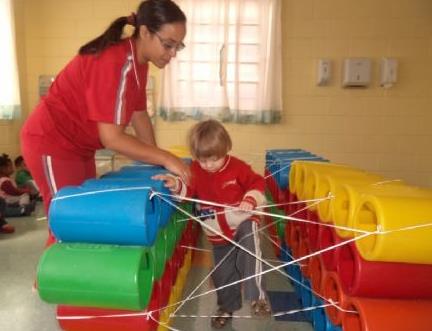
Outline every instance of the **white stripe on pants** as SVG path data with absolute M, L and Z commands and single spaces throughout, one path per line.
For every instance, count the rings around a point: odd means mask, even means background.
M 262 262 L 243 250 L 230 244 L 224 245 L 214 245 L 213 250 L 214 264 L 216 265 L 228 254 L 229 254 L 222 264 L 212 273 L 212 278 L 216 288 L 259 273 L 262 269 Z M 259 234 L 257 231 L 257 224 L 249 220 L 244 220 L 239 226 L 235 234 L 234 240 L 242 246 L 260 258 L 262 255 L 259 242 Z M 217 291 L 218 306 L 226 311 L 232 312 L 240 309 L 242 305 L 241 284 L 236 284 Z M 264 286 L 262 276 L 257 277 L 246 280 L 243 284 L 245 299 L 251 301 L 265 298 Z

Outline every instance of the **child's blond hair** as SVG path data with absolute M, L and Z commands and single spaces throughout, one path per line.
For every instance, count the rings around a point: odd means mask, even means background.
M 219 157 L 225 156 L 232 149 L 232 141 L 227 131 L 221 123 L 215 120 L 211 120 L 202 121 L 194 125 L 190 131 L 188 137 L 188 143 L 191 154 L 195 159 L 205 158 L 214 156 Z

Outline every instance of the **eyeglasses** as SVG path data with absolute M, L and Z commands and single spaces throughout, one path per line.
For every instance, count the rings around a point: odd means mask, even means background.
M 174 42 L 169 39 L 162 38 L 157 32 L 154 32 L 154 33 L 158 38 L 161 44 L 165 49 L 165 50 L 169 52 L 173 50 L 177 51 L 175 52 L 179 52 L 182 50 L 186 47 L 184 43 L 182 42 L 178 43 Z

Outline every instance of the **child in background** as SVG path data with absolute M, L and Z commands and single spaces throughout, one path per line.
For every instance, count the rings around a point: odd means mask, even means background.
M 8 224 L 6 220 L 5 221 L 6 207 L 6 201 L 2 198 L 0 196 L 0 233 L 12 233 L 16 230 L 15 229 L 12 225 Z
M 10 176 L 14 173 L 13 165 L 11 160 L 7 154 L 3 154 L 0 158 L 0 195 L 6 202 L 6 217 L 19 216 L 27 216 L 31 214 L 35 207 L 35 202 L 30 200 L 30 190 L 26 188 L 18 188 L 14 180 Z
M 166 186 L 174 193 L 182 197 L 191 196 L 203 200 L 235 207 L 237 209 L 216 207 L 209 205 L 201 204 L 198 208 L 199 217 L 216 232 L 203 228 L 213 246 L 213 256 L 215 265 L 225 258 L 221 265 L 213 271 L 212 277 L 216 288 L 256 274 L 262 271 L 262 262 L 224 239 L 218 233 L 222 234 L 249 250 L 257 256 L 261 257 L 258 228 L 259 218 L 249 212 L 255 208 L 265 203 L 265 183 L 263 177 L 253 172 L 250 166 L 238 159 L 228 154 L 232 147 L 232 143 L 229 135 L 225 128 L 216 120 L 208 120 L 196 124 L 190 132 L 188 141 L 191 153 L 194 160 L 191 165 L 192 180 L 188 187 L 180 178 L 172 175 L 155 175 L 154 179 L 164 180 Z M 217 303 L 219 307 L 215 315 L 211 320 L 211 325 L 218 329 L 223 328 L 232 317 L 233 312 L 240 309 L 242 305 L 241 284 L 240 283 L 221 289 L 217 290 Z M 270 310 L 263 287 L 262 276 L 257 276 L 244 282 L 244 298 L 251 301 L 252 314 L 257 316 L 270 315 Z
M 39 190 L 29 170 L 28 169 L 22 156 L 18 156 L 14 161 L 15 169 L 15 181 L 18 187 L 21 188 L 28 188 L 32 197 L 37 198 L 39 197 Z

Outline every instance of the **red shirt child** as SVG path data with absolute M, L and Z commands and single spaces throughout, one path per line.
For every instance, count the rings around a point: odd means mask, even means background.
M 265 203 L 265 182 L 263 177 L 252 171 L 251 167 L 241 160 L 227 154 L 231 147 L 231 141 L 229 135 L 220 123 L 213 120 L 198 123 L 192 130 L 189 138 L 191 152 L 195 160 L 191 163 L 191 183 L 187 186 L 178 177 L 162 175 L 155 176 L 155 179 L 164 180 L 167 186 L 172 192 L 181 196 L 195 197 L 199 199 L 239 208 L 221 207 L 203 203 L 198 206 L 200 213 L 205 216 L 206 225 L 210 227 L 215 231 L 203 227 L 209 239 L 214 244 L 223 244 L 227 241 L 217 233 L 221 233 L 228 238 L 232 239 L 238 226 L 245 220 L 258 222 L 260 218 L 248 212 Z
M 215 202 L 219 204 L 242 208 L 246 211 L 251 210 L 260 205 L 265 201 L 264 192 L 265 186 L 264 179 L 253 171 L 250 166 L 241 160 L 230 155 L 222 157 L 221 167 L 217 170 L 213 171 L 209 171 L 205 169 L 200 161 L 194 160 L 191 165 L 192 181 L 188 187 L 178 179 L 178 188 L 176 193 L 182 196 L 188 196 L 197 197 L 201 200 Z M 259 222 L 259 217 L 246 212 L 217 206 L 207 205 L 204 203 L 199 206 L 201 214 L 214 215 L 206 218 L 206 224 L 232 240 L 236 229 L 241 223 L 247 219 L 251 221 Z M 215 244 L 227 242 L 216 233 L 204 228 L 204 230 L 210 241 Z
M 189 146 L 194 160 L 191 166 L 191 182 L 188 186 L 178 177 L 170 175 L 155 175 L 154 179 L 163 180 L 170 190 L 181 197 L 189 196 L 196 197 L 201 200 L 198 207 L 204 230 L 209 240 L 213 245 L 213 259 L 216 267 L 212 271 L 212 278 L 217 290 L 217 302 L 219 307 L 211 321 L 211 325 L 216 328 L 222 328 L 232 316 L 233 311 L 240 309 L 242 305 L 241 285 L 234 282 L 242 279 L 246 280 L 243 287 L 244 293 L 244 298 L 251 301 L 251 307 L 253 315 L 270 315 L 270 307 L 265 296 L 265 291 L 261 275 L 256 275 L 262 268 L 258 224 L 259 218 L 251 213 L 253 209 L 265 203 L 265 182 L 263 177 L 253 172 L 250 166 L 238 159 L 228 154 L 232 144 L 228 133 L 220 123 L 214 120 L 209 120 L 196 124 L 192 129 L 189 136 Z M 243 252 L 239 246 L 243 247 L 248 253 Z

